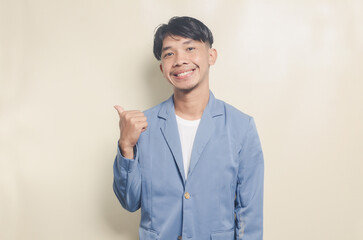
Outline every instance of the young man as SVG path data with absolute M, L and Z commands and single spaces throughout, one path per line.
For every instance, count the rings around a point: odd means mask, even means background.
M 135 211 L 141 207 L 141 219 L 139 231 L 140 240 L 231 240 L 235 239 L 252 240 L 262 240 L 263 214 L 263 187 L 264 161 L 259 139 L 253 119 L 231 106 L 215 98 L 209 89 L 209 67 L 215 63 L 217 56 L 216 50 L 212 48 L 213 40 L 212 32 L 201 22 L 191 17 L 174 17 L 166 24 L 160 26 L 155 33 L 154 44 L 154 56 L 161 61 L 160 69 L 164 77 L 173 85 L 174 93 L 169 99 L 143 113 L 139 111 L 125 111 L 121 106 L 116 106 L 120 119 L 120 136 L 117 154 L 114 165 L 114 191 L 122 206 L 129 211 Z

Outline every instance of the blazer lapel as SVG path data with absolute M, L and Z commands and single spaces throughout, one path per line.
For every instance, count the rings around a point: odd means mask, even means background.
M 214 133 L 215 126 L 213 118 L 224 114 L 224 107 L 221 102 L 217 102 L 212 92 L 211 91 L 208 103 L 203 113 L 195 138 L 191 156 L 191 160 L 188 175 L 190 175 L 194 169 L 197 164 L 202 153 Z M 172 153 L 175 162 L 178 168 L 179 172 L 184 184 L 185 184 L 185 178 L 183 158 L 179 134 L 175 114 L 173 95 L 166 101 L 165 101 L 158 114 L 159 118 L 161 118 L 165 120 L 160 129 L 169 148 Z
M 224 107 L 218 102 L 216 100 L 212 92 L 210 93 L 209 101 L 204 111 L 200 122 L 198 128 L 194 141 L 193 149 L 192 150 L 191 159 L 188 176 L 192 173 L 199 160 L 202 153 L 214 133 L 215 128 L 215 124 L 213 118 L 217 116 L 223 115 L 224 111 Z
M 210 114 L 206 112 L 204 112 L 201 120 L 199 124 L 198 128 L 194 141 L 193 149 L 192 150 L 191 159 L 188 176 L 191 174 L 195 167 L 205 147 L 213 134 L 215 126 L 214 125 L 212 118 Z
M 162 133 L 173 156 L 181 177 L 183 179 L 183 183 L 185 183 L 185 177 L 183 160 L 180 140 L 177 123 L 176 121 L 174 105 L 173 100 L 173 96 L 171 96 L 165 103 L 163 107 L 159 110 L 159 117 L 163 118 L 165 121 L 161 128 Z

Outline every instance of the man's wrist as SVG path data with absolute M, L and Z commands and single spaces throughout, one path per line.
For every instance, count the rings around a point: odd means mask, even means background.
M 134 157 L 134 147 L 130 146 L 125 146 L 120 142 L 119 141 L 119 145 L 121 152 L 122 156 L 129 159 L 133 159 Z

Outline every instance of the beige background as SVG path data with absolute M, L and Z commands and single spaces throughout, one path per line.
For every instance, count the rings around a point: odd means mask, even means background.
M 216 96 L 255 117 L 263 146 L 265 158 L 265 240 L 363 240 L 363 126 L 363 78 L 363 2 L 359 0 L 296 0 L 194 1 L 146 0 L 132 1 L 32 0 L 0 0 L 0 239 L 35 239 L 39 240 L 60 239 L 107 239 L 128 240 L 137 239 L 139 213 L 129 213 L 122 209 L 112 191 L 112 168 L 118 135 L 118 116 L 112 105 L 120 104 L 129 109 L 146 109 L 169 97 L 171 89 L 162 77 L 152 53 L 153 32 L 156 26 L 173 16 L 189 15 L 199 18 L 211 28 L 219 55 L 216 65 L 211 68 L 211 88 Z

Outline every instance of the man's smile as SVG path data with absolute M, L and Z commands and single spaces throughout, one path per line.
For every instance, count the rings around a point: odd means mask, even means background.
M 180 70 L 173 72 L 172 71 L 172 76 L 176 77 L 178 79 L 182 79 L 188 77 L 192 75 L 196 68 L 192 69 L 188 69 Z

